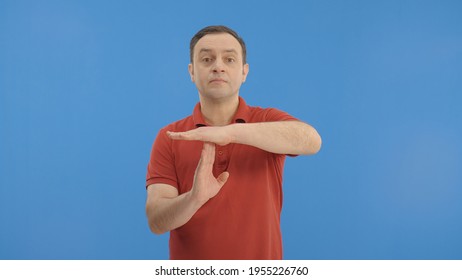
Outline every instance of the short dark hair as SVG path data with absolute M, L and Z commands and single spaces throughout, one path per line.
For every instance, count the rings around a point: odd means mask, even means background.
M 246 48 L 244 40 L 239 36 L 237 32 L 236 32 L 230 28 L 222 25 L 218 25 L 214 26 L 208 26 L 202 29 L 195 34 L 192 38 L 190 42 L 190 62 L 193 63 L 193 56 L 194 48 L 197 43 L 200 39 L 206 35 L 211 34 L 215 34 L 226 33 L 232 35 L 240 44 L 242 49 L 242 53 L 243 63 L 244 65 L 246 62 Z

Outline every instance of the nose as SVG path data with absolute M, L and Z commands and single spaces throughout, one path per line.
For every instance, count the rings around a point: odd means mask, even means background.
M 224 72 L 224 65 L 221 59 L 216 59 L 214 62 L 213 66 L 212 67 L 212 71 L 215 73 Z

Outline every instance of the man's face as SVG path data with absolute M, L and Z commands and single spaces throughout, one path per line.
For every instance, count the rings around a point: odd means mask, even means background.
M 238 41 L 231 35 L 224 32 L 219 34 L 208 34 L 201 38 L 194 47 L 193 56 L 193 63 L 188 65 L 188 69 L 192 79 L 202 97 L 217 100 L 238 95 L 241 84 L 245 81 L 249 68 L 248 64 L 243 65 L 242 49 Z

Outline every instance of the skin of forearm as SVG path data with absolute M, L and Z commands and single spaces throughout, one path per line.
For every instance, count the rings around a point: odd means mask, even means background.
M 187 223 L 191 218 L 203 204 L 193 197 L 191 191 L 190 191 L 173 198 L 158 198 L 147 203 L 146 210 L 151 231 L 157 234 L 161 234 L 179 227 Z
M 308 124 L 298 121 L 281 121 L 277 122 L 250 123 L 242 124 L 232 124 L 227 127 L 232 138 L 232 142 L 241 144 L 250 145 L 273 153 L 282 154 L 314 154 L 319 151 L 321 144 L 321 138 L 315 129 Z

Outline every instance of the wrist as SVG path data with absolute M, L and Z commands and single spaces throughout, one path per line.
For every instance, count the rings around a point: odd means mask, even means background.
M 195 211 L 196 211 L 209 200 L 207 199 L 205 199 L 199 195 L 194 190 L 194 186 L 190 191 L 185 193 L 186 198 L 188 201 L 189 205 L 191 205 Z
M 226 132 L 228 136 L 229 140 L 229 143 L 239 143 L 239 133 L 242 128 L 242 125 L 244 124 L 235 123 L 227 126 L 226 127 L 227 131 Z

